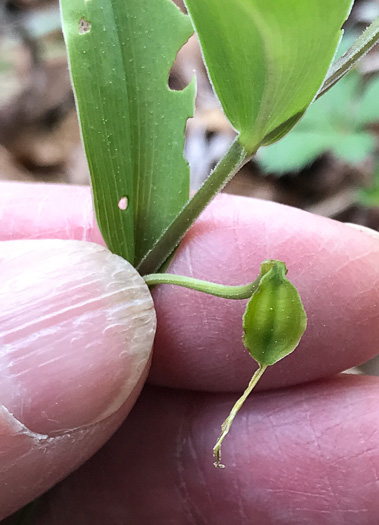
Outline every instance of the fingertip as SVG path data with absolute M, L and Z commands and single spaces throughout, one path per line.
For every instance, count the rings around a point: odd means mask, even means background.
M 107 417 L 122 405 L 144 370 L 149 360 L 155 331 L 155 312 L 149 291 L 143 280 L 129 263 L 96 244 L 77 241 L 44 240 L 40 241 L 9 241 L 0 244 L 0 261 L 2 280 L 0 292 L 0 334 L 3 350 L 0 357 L 1 382 L 0 387 L 0 402 L 30 429 L 42 434 L 62 432 L 96 422 Z
M 4 519 L 40 496 L 79 467 L 99 450 L 110 438 L 116 431 L 128 415 L 139 395 L 146 377 L 148 368 L 147 368 L 123 405 L 110 416 L 97 423 L 80 428 L 52 437 L 34 432 L 27 428 L 3 407 L 0 407 L 0 455 L 2 468 L 0 474 L 1 497 L 0 502 L 0 520 Z
M 37 239 L 69 239 L 84 240 L 104 245 L 102 238 L 95 219 L 90 187 L 47 183 L 24 183 L 0 182 L 0 240 Z
M 79 465 L 104 443 L 126 415 L 138 395 L 148 372 L 155 329 L 155 312 L 149 291 L 143 280 L 129 263 L 96 244 L 78 241 L 42 240 L 36 241 L 12 241 L 0 243 L 0 272 L 3 280 L 0 289 L 0 337 L 2 348 L 0 356 L 0 452 L 1 462 L 0 483 L 3 487 L 0 502 L 0 515 L 5 514 L 45 490 Z

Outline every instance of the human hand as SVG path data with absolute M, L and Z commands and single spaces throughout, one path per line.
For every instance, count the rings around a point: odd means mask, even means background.
M 221 196 L 209 207 L 184 240 L 169 271 L 229 284 L 240 284 L 252 280 L 264 258 L 283 259 L 289 268 L 289 277 L 299 289 L 309 318 L 308 329 L 297 351 L 267 372 L 261 386 L 272 391 L 252 395 L 236 420 L 223 448 L 224 472 L 213 468 L 211 451 L 225 416 L 252 374 L 255 365 L 240 343 L 242 304 L 168 286 L 157 287 L 153 293 L 159 321 L 149 382 L 134 410 L 118 432 L 95 457 L 39 501 L 35 523 L 40 525 L 87 524 L 99 525 L 123 523 L 134 524 L 235 524 L 375 523 L 378 510 L 376 490 L 379 457 L 376 436 L 379 420 L 377 405 L 378 383 L 375 378 L 344 376 L 309 384 L 300 383 L 322 378 L 371 358 L 377 351 L 379 339 L 378 311 L 379 241 L 341 224 L 271 203 Z M 0 512 L 7 513 L 75 468 L 94 452 L 118 426 L 129 410 L 145 377 L 131 368 L 121 371 L 134 379 L 136 386 L 113 415 L 92 426 L 50 439 L 48 453 L 41 453 L 34 437 L 10 432 L 5 419 L 0 420 L 0 455 L 3 464 L 12 460 L 17 467 L 0 471 L 1 500 Z M 2 185 L 0 205 L 2 215 L 0 238 L 72 238 L 102 242 L 92 216 L 89 190 L 80 188 Z M 94 358 L 84 351 L 81 381 L 88 386 L 88 399 L 98 400 L 98 389 L 94 389 L 89 367 L 112 361 L 113 371 L 119 371 L 118 350 L 107 347 Z M 103 326 L 86 326 L 86 335 L 101 339 Z M 112 397 L 112 384 L 108 374 L 104 372 L 104 384 Z M 76 414 L 76 403 L 67 408 L 67 419 Z M 63 384 L 58 382 L 56 394 L 67 395 Z M 2 393 L 9 400 L 9 388 Z M 276 391 L 272 388 L 297 386 Z

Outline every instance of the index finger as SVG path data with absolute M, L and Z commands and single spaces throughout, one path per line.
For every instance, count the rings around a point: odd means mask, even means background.
M 298 288 L 308 315 L 308 328 L 299 346 L 294 353 L 266 372 L 262 382 L 265 387 L 282 387 L 327 376 L 368 360 L 377 353 L 379 346 L 379 241 L 346 225 L 278 204 L 240 197 L 222 195 L 215 199 L 187 234 L 175 256 L 169 271 L 226 284 L 243 284 L 252 281 L 258 272 L 261 261 L 269 257 L 285 261 L 289 270 L 288 277 Z M 243 348 L 241 318 L 244 306 L 243 301 L 224 300 L 179 288 L 165 285 L 156 288 L 153 293 L 158 319 L 158 327 L 150 381 L 158 385 L 213 391 L 237 391 L 245 387 L 255 368 L 254 362 Z M 4 189 L 0 195 L 0 208 L 2 215 L 0 238 L 40 237 L 78 238 L 102 242 L 94 221 L 89 188 L 5 184 L 11 197 L 5 198 Z
M 0 182 L 0 240 L 39 239 L 62 239 L 83 240 L 105 245 L 94 216 L 91 192 L 88 186 L 71 186 L 62 184 L 28 183 Z

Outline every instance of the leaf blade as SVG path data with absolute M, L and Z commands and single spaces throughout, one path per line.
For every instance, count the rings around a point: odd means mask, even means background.
M 116 0 L 77 2 L 73 0 L 61 0 L 62 19 L 84 143 L 91 174 L 97 220 L 105 241 L 111 250 L 136 264 L 150 248 L 189 198 L 189 169 L 183 155 L 185 122 L 193 113 L 195 86 L 193 82 L 181 92 L 171 91 L 167 85 L 169 72 L 177 52 L 193 32 L 189 19 L 170 0 L 131 0 L 127 2 Z M 80 32 L 80 20 L 90 23 L 89 30 Z M 127 209 L 119 208 L 118 203 L 122 198 Z M 167 23 L 173 28 L 168 34 Z
M 341 36 L 341 26 L 351 10 L 352 0 L 322 0 L 315 2 L 311 0 L 282 0 L 274 3 L 260 0 L 185 0 L 188 9 L 200 41 L 210 77 L 227 117 L 241 135 L 240 140 L 245 149 L 252 151 L 270 135 L 276 138 L 275 130 L 288 121 L 288 131 L 296 121 L 295 116 L 300 117 L 314 98 L 325 77 Z M 282 136 L 285 130 L 281 129 L 278 137 Z M 312 60 L 312 69 L 308 66 Z

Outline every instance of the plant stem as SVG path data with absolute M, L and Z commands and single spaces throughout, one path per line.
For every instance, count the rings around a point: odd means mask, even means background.
M 248 153 L 240 143 L 237 137 L 224 157 L 219 163 L 192 199 L 189 200 L 178 215 L 139 264 L 137 268 L 142 275 L 157 271 L 177 246 L 187 231 L 207 205 L 214 197 L 252 156 L 256 152 Z M 347 52 L 333 65 L 316 98 L 320 97 L 338 82 L 358 61 L 366 53 L 379 41 L 379 18 L 377 18 L 364 32 Z
M 143 275 L 157 271 L 179 243 L 187 231 L 207 205 L 214 197 L 252 156 L 243 147 L 239 142 L 237 137 L 234 141 L 226 154 L 191 200 L 189 200 L 178 215 L 137 267 L 137 270 Z
M 229 286 L 210 282 L 203 280 L 193 278 L 179 275 L 162 273 L 150 274 L 143 277 L 148 286 L 152 286 L 160 284 L 171 284 L 202 292 L 214 296 L 229 299 L 240 300 L 250 298 L 258 287 L 260 279 L 260 275 L 255 281 L 246 285 L 234 286 Z
M 213 455 L 215 460 L 214 465 L 218 468 L 226 468 L 221 462 L 221 446 L 224 439 L 228 433 L 235 418 L 238 412 L 247 398 L 262 376 L 266 369 L 268 365 L 263 365 L 259 364 L 259 367 L 251 379 L 248 386 L 242 395 L 234 405 L 228 417 L 224 422 L 221 427 L 221 433 L 213 449 Z
M 346 53 L 338 60 L 335 63 L 330 70 L 326 79 L 316 98 L 320 98 L 323 95 L 341 79 L 358 61 L 362 57 L 379 41 L 379 16 L 362 34 L 354 43 Z

